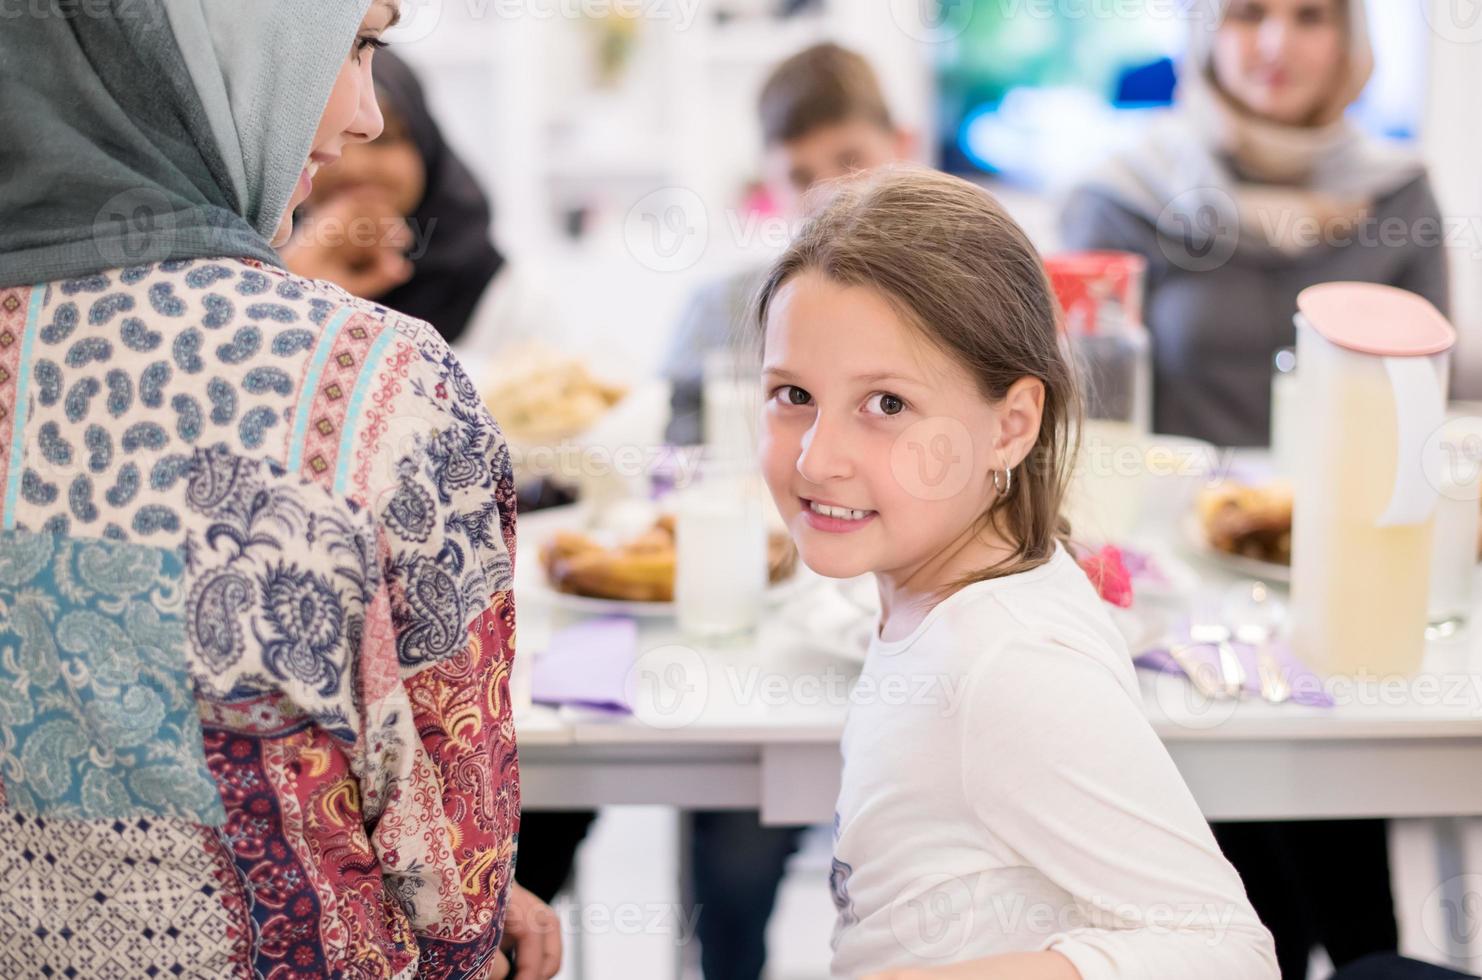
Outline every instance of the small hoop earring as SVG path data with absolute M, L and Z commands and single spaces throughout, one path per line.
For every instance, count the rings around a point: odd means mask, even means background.
M 992 471 L 992 478 L 994 489 L 1000 497 L 1006 497 L 1010 492 L 1012 488 L 1012 467 L 1005 467 L 1003 471 L 1003 480 L 1001 486 L 999 476 L 1000 471 L 996 470 Z

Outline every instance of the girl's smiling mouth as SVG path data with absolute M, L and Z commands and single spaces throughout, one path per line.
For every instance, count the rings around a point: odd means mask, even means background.
M 800 497 L 803 515 L 809 526 L 817 530 L 833 533 L 845 533 L 861 529 L 875 519 L 877 511 L 855 509 Z

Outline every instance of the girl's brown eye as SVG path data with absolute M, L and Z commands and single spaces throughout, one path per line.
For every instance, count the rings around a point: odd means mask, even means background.
M 810 399 L 809 394 L 804 390 L 795 386 L 788 386 L 786 390 L 786 397 L 789 404 L 801 406 L 807 404 Z
M 867 404 L 869 413 L 878 416 L 894 416 L 900 414 L 906 407 L 903 398 L 887 393 L 878 393 L 871 396 Z

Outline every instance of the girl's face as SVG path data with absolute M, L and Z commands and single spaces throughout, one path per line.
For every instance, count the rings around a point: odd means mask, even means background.
M 310 196 L 314 176 L 320 168 L 338 161 L 346 145 L 374 140 L 383 130 L 383 121 L 376 99 L 372 75 L 373 55 L 383 33 L 399 20 L 399 0 L 375 0 L 361 24 L 355 42 L 341 67 L 315 134 L 310 155 L 272 242 L 274 247 L 281 247 L 291 236 L 293 211 Z
M 1324 104 L 1343 67 L 1346 56 L 1346 26 L 1340 0 L 1231 0 L 1228 12 L 1216 34 L 1213 49 L 1213 74 L 1222 89 L 1253 115 L 1288 125 L 1306 125 Z
M 806 565 L 823 576 L 844 578 L 872 572 L 908 574 L 965 537 L 995 499 L 991 471 L 1021 458 L 1010 415 L 987 401 L 967 373 L 913 329 L 878 291 L 841 285 L 811 270 L 792 279 L 778 291 L 769 310 L 765 336 L 761 454 L 765 480 Z M 1026 454 L 1038 430 L 1038 418 L 1023 450 Z

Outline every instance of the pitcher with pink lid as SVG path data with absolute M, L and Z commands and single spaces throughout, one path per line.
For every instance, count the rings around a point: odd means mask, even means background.
M 1444 423 L 1449 357 L 1457 335 L 1448 321 L 1426 299 L 1392 287 L 1362 283 L 1330 283 L 1306 289 L 1297 300 L 1299 428 L 1296 434 L 1293 513 L 1292 626 L 1295 653 L 1319 672 L 1348 675 L 1413 675 L 1423 658 L 1433 515 L 1439 495 L 1432 476 L 1437 472 L 1438 432 Z

